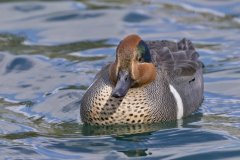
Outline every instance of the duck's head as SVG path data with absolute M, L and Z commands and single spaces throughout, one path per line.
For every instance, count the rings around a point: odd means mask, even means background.
M 114 63 L 112 63 L 109 69 L 110 80 L 112 81 L 115 86 L 112 92 L 112 96 L 115 97 L 121 97 L 125 96 L 130 87 L 140 87 L 151 82 L 155 79 L 157 71 L 155 66 L 152 62 L 150 52 L 146 43 L 137 35 L 130 35 L 126 37 L 119 43 L 119 44 L 116 50 L 116 59 Z

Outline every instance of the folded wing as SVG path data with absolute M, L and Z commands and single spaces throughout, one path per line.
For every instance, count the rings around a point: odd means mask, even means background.
M 199 55 L 196 51 L 191 41 L 184 38 L 180 41 L 176 43 L 175 42 L 167 41 L 161 41 L 147 42 L 149 46 L 153 61 L 159 68 L 169 73 L 174 74 L 177 76 L 191 76 L 200 68 L 198 67 L 202 67 L 202 63 L 198 60 Z

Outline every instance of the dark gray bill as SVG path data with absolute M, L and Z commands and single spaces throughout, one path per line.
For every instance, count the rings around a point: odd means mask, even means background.
M 125 96 L 127 93 L 127 92 L 131 85 L 131 81 L 132 81 L 128 71 L 120 71 L 118 77 L 117 83 L 115 87 L 112 92 L 112 96 L 117 98 Z

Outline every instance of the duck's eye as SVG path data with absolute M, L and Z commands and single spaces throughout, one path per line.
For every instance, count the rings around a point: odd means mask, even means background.
M 140 62 L 144 62 L 144 59 L 141 57 L 139 57 L 138 60 Z

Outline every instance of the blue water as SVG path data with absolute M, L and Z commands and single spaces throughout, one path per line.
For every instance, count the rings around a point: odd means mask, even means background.
M 52 159 L 181 159 L 185 160 L 220 159 L 240 159 L 240 47 L 239 43 L 240 35 L 240 2 L 236 0 L 223 1 L 219 0 L 212 1 L 208 0 L 199 1 L 195 0 L 171 0 L 111 1 L 107 0 L 71 1 L 0 1 L 0 8 L 0 137 L 0 159 Z M 85 126 L 81 122 L 79 116 L 79 103 L 83 94 L 91 83 L 96 73 L 106 64 L 115 59 L 115 47 L 123 37 L 131 33 L 137 33 L 145 40 L 167 39 L 176 41 L 184 37 L 193 41 L 205 65 L 204 73 L 205 85 L 205 99 L 200 109 L 194 114 L 182 120 L 149 125 L 98 127 Z

